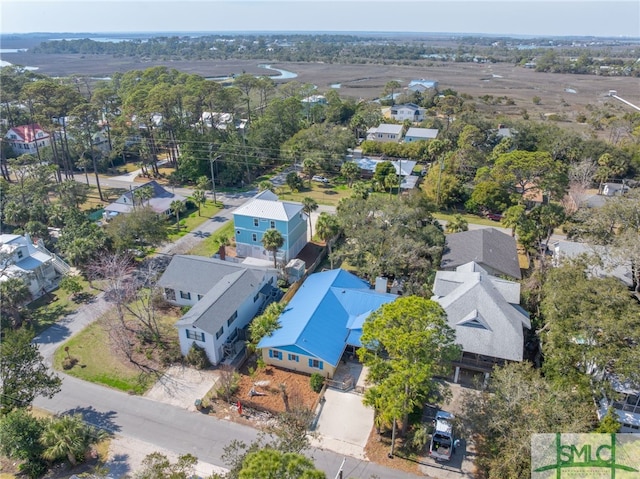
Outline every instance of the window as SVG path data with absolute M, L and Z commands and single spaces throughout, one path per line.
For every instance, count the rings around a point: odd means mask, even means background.
M 270 358 L 274 358 L 280 360 L 282 360 L 282 352 L 277 350 L 274 350 L 270 349 L 269 352 L 269 356 Z
M 176 299 L 176 295 L 175 290 L 174 290 L 170 288 L 165 288 L 164 293 L 165 291 L 165 298 L 169 301 L 175 301 Z
M 252 240 L 253 242 L 257 242 L 257 235 L 256 233 L 252 233 Z
M 253 299 L 254 304 L 258 299 L 259 297 L 259 292 L 258 294 L 257 292 Z
M 17 255 L 18 259 L 22 259 L 24 255 L 22 250 L 20 248 L 17 252 Z
M 276 222 L 272 220 L 270 222 L 270 227 L 271 229 L 275 229 L 276 227 Z
M 217 340 L 218 339 L 223 335 L 224 331 L 224 329 L 222 325 L 219 330 L 218 330 L 215 335 Z
M 237 312 L 238 311 L 234 312 L 232 316 L 227 320 L 227 325 L 230 326 L 234 321 L 237 317 Z
M 191 299 L 191 295 L 190 292 L 188 292 L 180 291 L 180 295 L 181 299 L 185 299 L 189 300 Z
M 237 230 L 236 233 L 237 236 L 240 236 L 241 233 L 240 230 Z
M 188 339 L 192 339 L 197 341 L 201 341 L 203 342 L 205 340 L 204 335 L 204 333 L 191 330 L 187 329 L 186 331 L 186 335 Z
M 288 360 L 290 361 L 299 362 L 299 356 L 297 355 L 292 354 L 288 354 Z
M 258 227 L 259 225 L 259 221 L 256 217 L 255 219 L 254 217 L 253 222 L 254 227 Z
M 309 359 L 308 362 L 309 367 L 318 369 L 322 370 L 323 368 L 323 361 L 321 361 L 314 359 Z

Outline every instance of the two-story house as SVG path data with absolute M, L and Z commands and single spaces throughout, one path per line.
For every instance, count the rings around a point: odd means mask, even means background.
M 9 234 L 0 234 L 0 282 L 12 277 L 19 277 L 25 282 L 34 298 L 41 296 L 45 291 L 49 291 L 57 286 L 57 279 L 70 270 L 70 266 L 54 254 L 48 251 L 40 242 L 34 244 L 28 234 L 24 236 Z
M 418 92 L 422 93 L 428 90 L 435 90 L 438 86 L 438 82 L 433 80 L 419 79 L 414 79 L 416 80 L 411 80 L 407 88 L 409 91 Z
M 449 326 L 455 330 L 456 342 L 462 346 L 463 356 L 453 363 L 455 369 L 454 382 L 458 382 L 462 370 L 475 373 L 483 373 L 486 382 L 493 367 L 507 362 L 522 361 L 524 356 L 524 329 L 531 329 L 529 315 L 520 305 L 520 283 L 492 276 L 476 262 L 472 261 L 457 267 L 455 271 L 437 271 L 434 285 L 432 299 L 439 303 L 446 312 Z
M 244 331 L 250 322 L 269 302 L 280 299 L 282 293 L 277 287 L 277 271 L 271 268 L 251 266 L 206 257 L 185 255 L 175 255 L 157 284 L 163 288 L 165 299 L 171 303 L 180 306 L 192 306 L 189 310 L 175 325 L 178 331 L 181 353 L 186 356 L 194 343 L 205 350 L 211 363 L 215 365 L 227 358 L 233 358 L 244 346 Z
M 425 113 L 425 108 L 424 108 L 412 103 L 406 103 L 408 104 L 395 105 L 390 108 L 390 115 L 394 120 L 402 122 L 408 120 L 414 123 L 418 123 L 423 121 Z
M 307 243 L 307 216 L 303 211 L 303 205 L 299 203 L 286 201 L 279 201 L 277 195 L 266 190 L 259 193 L 250 201 L 236 209 L 234 213 L 234 222 L 236 246 L 236 254 L 240 257 L 250 257 L 267 260 L 272 260 L 272 253 L 266 250 L 262 243 L 262 238 L 265 232 L 270 229 L 275 229 L 280 232 L 284 240 L 284 244 L 276 254 L 277 262 L 285 264 L 295 257 Z
M 367 140 L 375 141 L 380 142 L 394 142 L 399 143 L 402 139 L 402 134 L 403 126 L 394 124 L 386 124 L 382 123 L 377 127 L 370 128 L 367 132 Z
M 43 130 L 38 123 L 31 124 L 14 127 L 9 129 L 5 136 L 14 153 L 18 155 L 27 154 L 37 154 L 38 150 L 49 146 L 51 142 L 50 134 Z

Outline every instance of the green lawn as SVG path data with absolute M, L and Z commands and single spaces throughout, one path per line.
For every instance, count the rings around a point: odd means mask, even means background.
M 180 215 L 180 222 L 181 226 L 179 230 L 176 228 L 175 219 L 171 218 L 169 221 L 169 232 L 168 241 L 174 241 L 184 236 L 197 227 L 213 217 L 223 208 L 220 203 L 214 204 L 212 200 L 208 200 L 202 205 L 200 214 L 198 213 L 198 209 L 196 208 L 186 211 Z
M 54 368 L 62 371 L 62 363 L 67 354 L 65 347 L 69 348 L 68 354 L 79 361 L 73 368 L 65 371 L 69 375 L 88 381 L 108 386 L 119 390 L 141 394 L 150 386 L 152 378 L 149 374 L 144 373 L 133 365 L 123 363 L 113 354 L 108 346 L 110 342 L 108 335 L 100 321 L 96 321 L 68 341 L 55 352 L 54 359 Z
M 188 254 L 210 257 L 214 254 L 218 252 L 220 245 L 224 243 L 228 239 L 232 239 L 234 232 L 234 226 L 233 221 L 229 221 L 210 236 L 201 241 L 197 246 L 189 251 Z
M 300 192 L 293 192 L 285 185 L 282 190 L 277 192 L 280 200 L 284 200 L 300 202 L 306 197 L 310 197 L 316 200 L 318 204 L 337 206 L 341 199 L 351 196 L 352 190 L 344 185 L 333 186 L 329 185 L 317 184 L 312 183 L 311 188 L 307 187 L 309 182 L 305 181 L 305 186 Z
M 470 224 L 476 224 L 488 226 L 499 227 L 504 227 L 501 222 L 497 221 L 490 220 L 486 218 L 473 214 L 460 212 L 461 213 L 451 212 L 447 212 L 443 211 L 434 213 L 433 216 L 438 219 L 449 221 L 453 219 L 454 215 L 459 214 Z
M 28 305 L 26 313 L 32 321 L 35 333 L 38 334 L 55 323 L 63 317 L 73 312 L 80 307 L 83 303 L 95 296 L 96 292 L 88 286 L 88 282 L 81 277 L 78 278 L 83 287 L 83 291 L 71 299 L 71 295 L 66 291 L 59 289 L 59 288 L 41 297 Z
M 127 360 L 123 354 L 115 354 L 111 346 L 112 342 L 105 324 L 105 318 L 100 318 L 75 336 L 70 339 L 57 349 L 54 356 L 54 368 L 62 371 L 63 361 L 69 355 L 78 361 L 72 368 L 64 371 L 70 375 L 88 381 L 104 385 L 127 392 L 138 394 L 143 394 L 163 372 L 164 367 L 158 367 L 154 370 L 147 367 L 143 370 Z M 158 321 L 164 340 L 165 347 L 177 348 L 177 334 L 173 326 L 181 313 L 177 308 L 173 308 L 159 314 Z M 142 354 L 149 359 L 153 357 L 158 358 L 158 353 L 162 354 L 163 350 L 158 348 L 157 344 L 147 343 L 140 343 L 138 339 L 132 339 L 135 343 L 133 347 L 134 357 L 142 358 Z M 168 345 L 175 342 L 173 346 Z

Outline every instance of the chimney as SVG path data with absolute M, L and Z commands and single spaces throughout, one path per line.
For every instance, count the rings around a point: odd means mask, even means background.
M 374 290 L 379 293 L 387 293 L 388 280 L 384 277 L 376 277 Z

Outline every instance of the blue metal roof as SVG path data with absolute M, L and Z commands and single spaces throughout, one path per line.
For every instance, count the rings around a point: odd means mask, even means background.
M 295 346 L 315 357 L 335 366 L 339 361 L 346 344 L 358 345 L 363 321 L 383 304 L 393 301 L 398 296 L 385 293 L 379 293 L 371 290 L 367 282 L 344 270 L 338 269 L 310 275 L 287 306 L 279 319 L 281 327 L 270 336 L 262 339 L 258 345 L 259 348 L 277 348 L 285 350 Z M 357 343 L 351 343 L 347 340 L 350 336 Z

